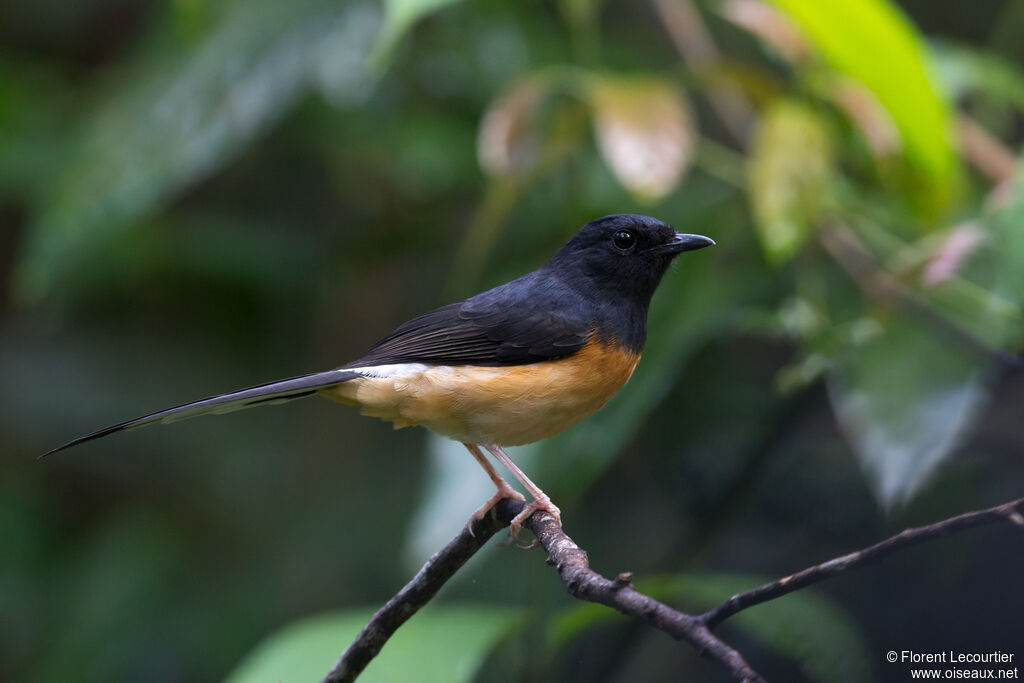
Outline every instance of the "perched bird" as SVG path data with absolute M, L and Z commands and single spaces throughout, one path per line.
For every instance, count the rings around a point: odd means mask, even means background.
M 375 344 L 363 357 L 332 370 L 277 381 L 180 405 L 107 427 L 59 446 L 40 457 L 119 431 L 206 414 L 216 414 L 318 394 L 341 403 L 358 406 L 363 414 L 393 422 L 396 428 L 420 425 L 463 443 L 498 488 L 496 494 L 475 512 L 470 520 L 479 519 L 501 498 L 526 499 L 502 478 L 479 448 L 484 447 L 522 483 L 533 499 L 511 523 L 511 538 L 516 539 L 523 522 L 536 510 L 546 510 L 560 521 L 559 510 L 507 455 L 502 447 L 531 443 L 561 433 L 604 406 L 633 373 L 645 344 L 648 303 L 669 265 L 678 254 L 715 244 L 707 237 L 681 233 L 652 217 L 619 213 L 588 222 L 543 267 L 502 285 L 411 319 Z

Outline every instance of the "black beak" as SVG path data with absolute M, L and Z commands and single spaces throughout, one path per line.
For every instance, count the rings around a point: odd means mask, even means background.
M 658 248 L 661 251 L 676 254 L 687 251 L 691 251 L 701 249 L 716 244 L 713 240 L 707 237 L 701 235 L 676 233 L 672 241 Z

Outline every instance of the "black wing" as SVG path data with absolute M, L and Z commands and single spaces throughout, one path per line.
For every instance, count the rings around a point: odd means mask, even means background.
M 535 272 L 464 301 L 442 307 L 408 321 L 376 344 L 360 359 L 342 367 L 350 368 L 367 365 L 416 362 L 457 365 L 516 365 L 569 356 L 584 346 L 592 328 L 585 301 L 556 280 L 539 272 Z

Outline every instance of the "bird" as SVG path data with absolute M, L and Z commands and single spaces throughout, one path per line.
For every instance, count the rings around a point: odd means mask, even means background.
M 703 235 L 683 234 L 656 218 L 632 214 L 613 214 L 587 222 L 540 268 L 499 286 L 410 319 L 372 346 L 362 357 L 330 370 L 271 382 L 178 405 L 96 430 L 44 453 L 40 458 L 114 433 L 206 414 L 218 414 L 317 395 L 359 408 L 363 414 L 391 422 L 395 429 L 418 425 L 463 443 L 497 488 L 496 493 L 471 515 L 468 528 L 504 497 L 527 502 L 495 469 L 480 448 L 487 451 L 518 479 L 532 498 L 510 523 L 510 540 L 517 541 L 523 522 L 538 509 L 548 512 L 561 525 L 561 511 L 507 454 L 503 448 L 536 442 L 563 432 L 603 407 L 632 376 L 645 344 L 649 303 L 667 268 L 679 254 L 716 244 Z

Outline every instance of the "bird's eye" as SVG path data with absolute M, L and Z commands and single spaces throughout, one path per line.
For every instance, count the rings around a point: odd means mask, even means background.
M 613 244 L 619 249 L 626 252 L 636 245 L 636 236 L 632 230 L 618 230 L 613 237 Z

